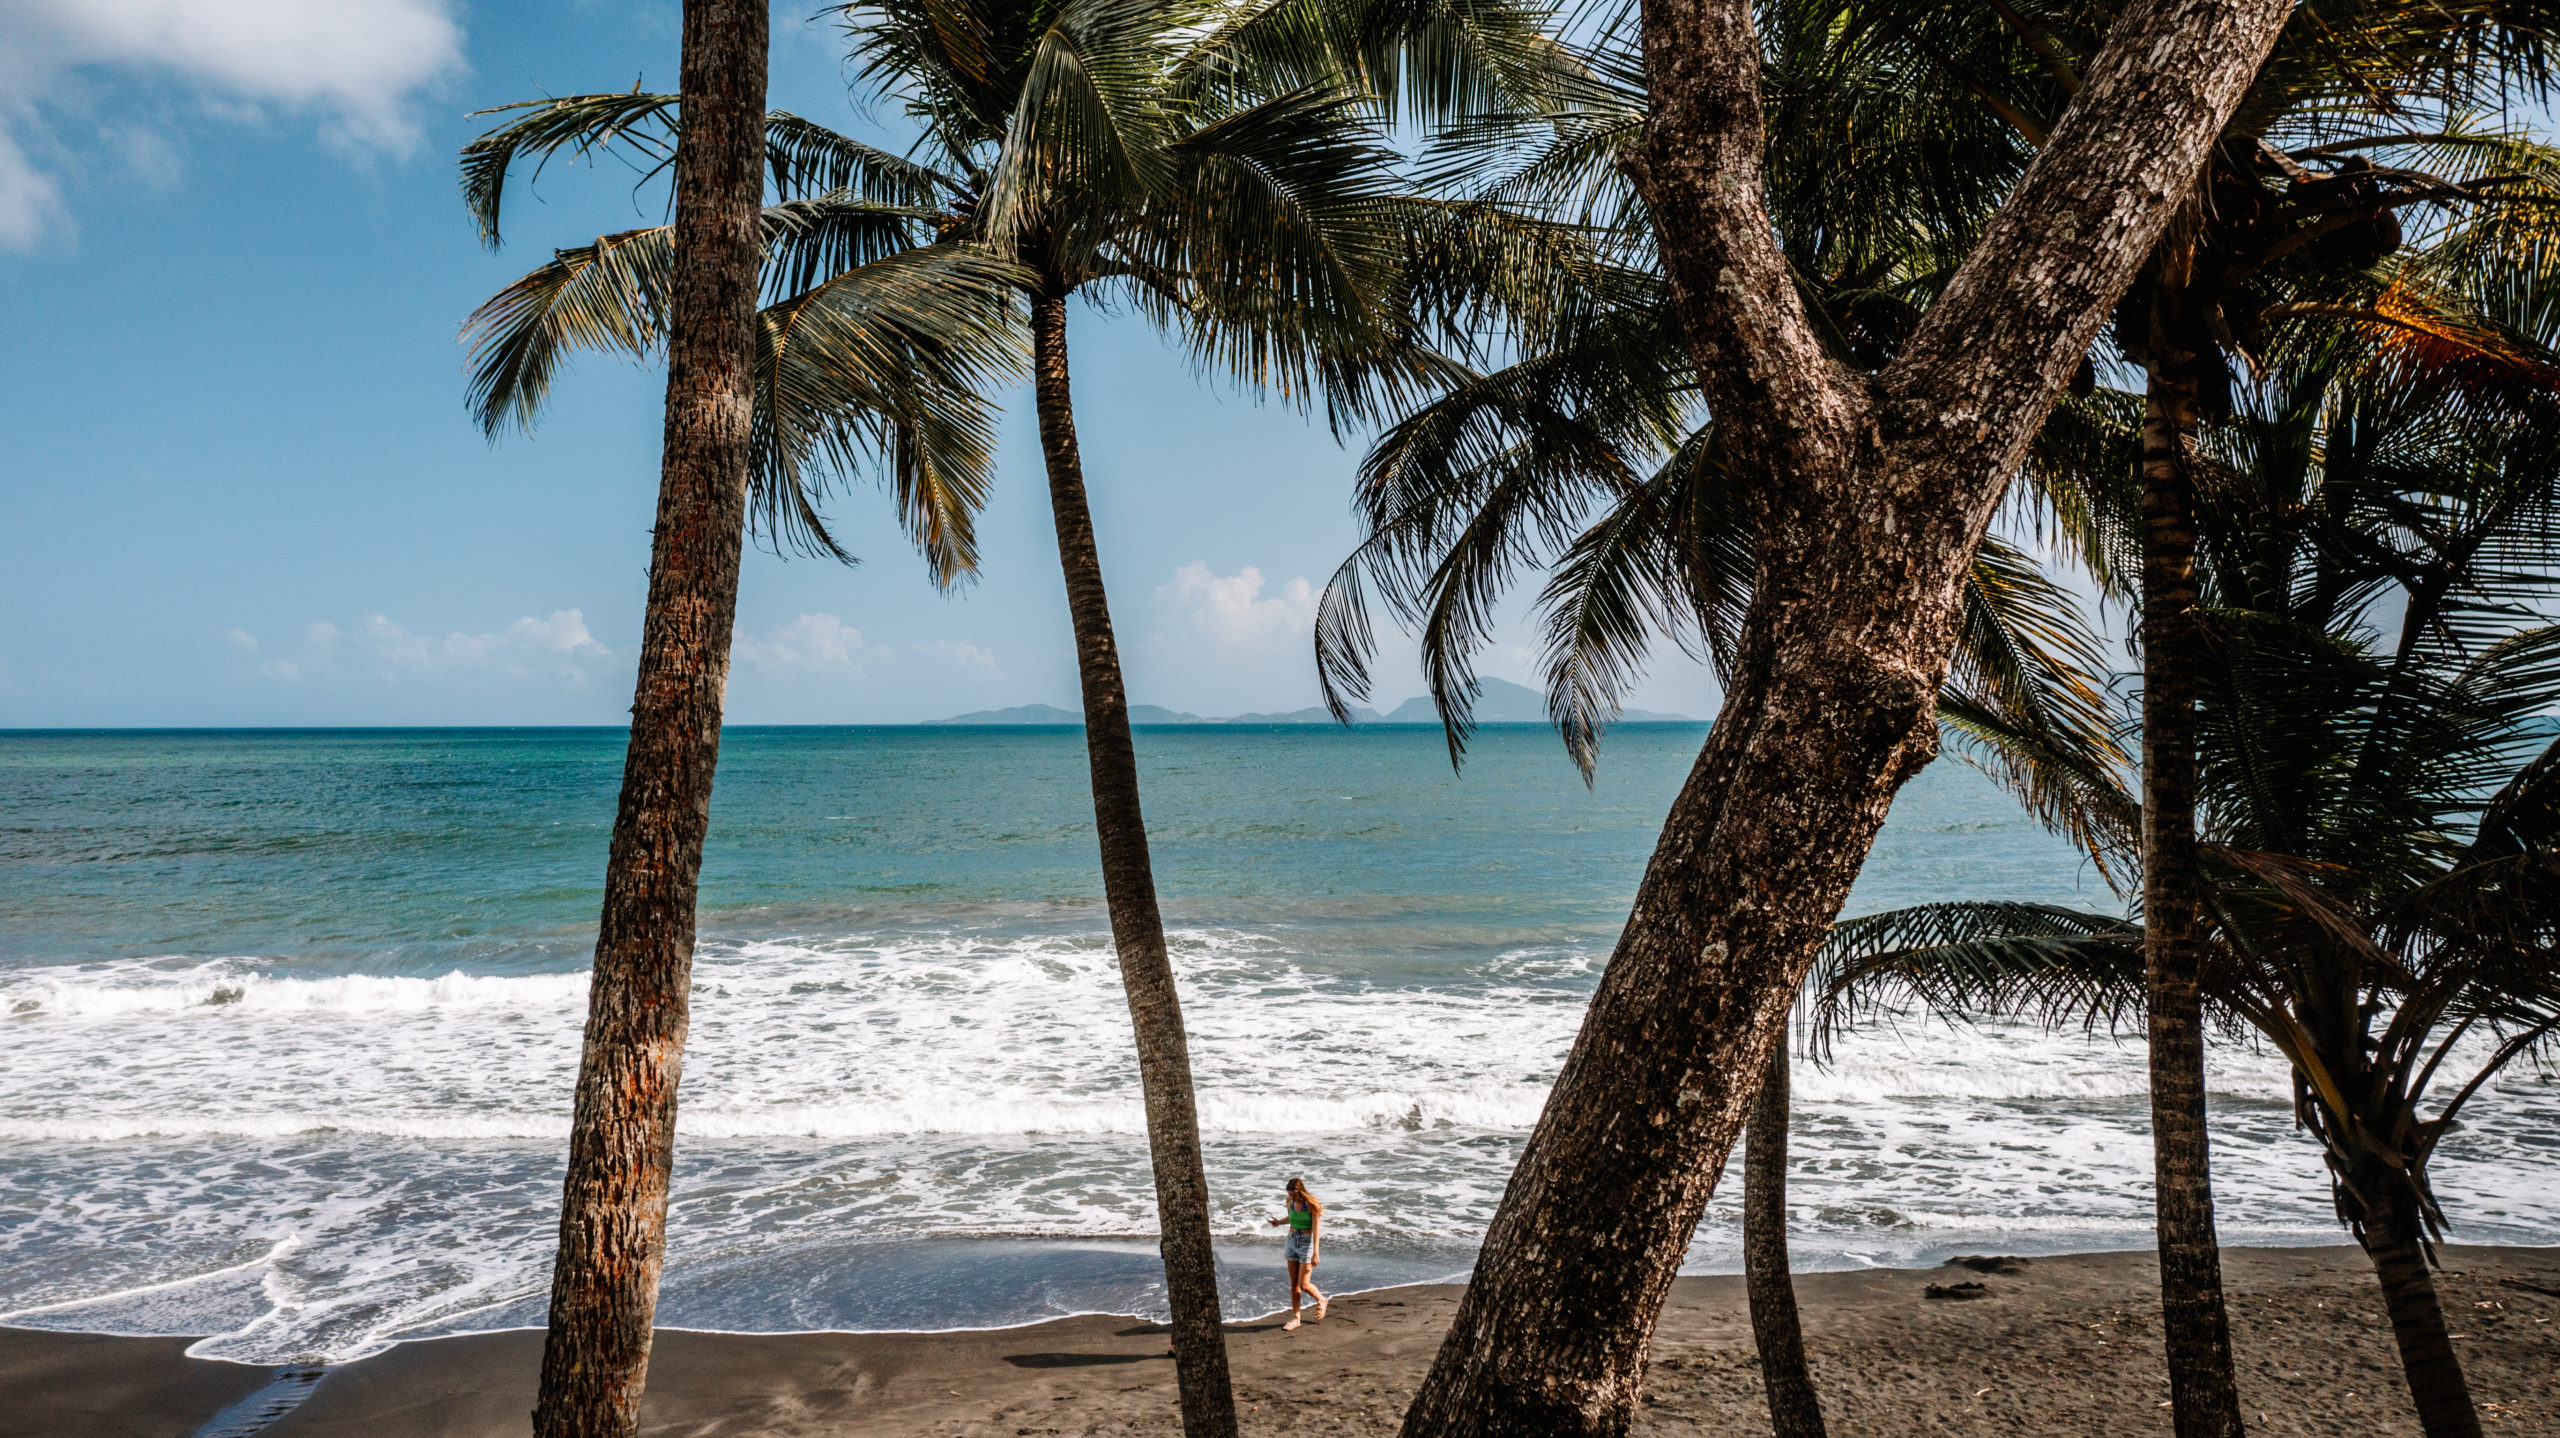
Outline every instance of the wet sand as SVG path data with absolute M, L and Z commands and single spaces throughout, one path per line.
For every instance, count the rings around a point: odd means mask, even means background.
M 2152 1256 L 2115 1253 L 2038 1258 L 2003 1272 L 1957 1268 L 1802 1275 L 1798 1281 L 1812 1361 L 1835 1434 L 2165 1435 L 2170 1432 Z M 1122 1318 L 1086 1317 L 973 1333 L 741 1335 L 664 1331 L 655 1350 L 643 1431 L 692 1438 L 876 1435 L 1178 1434 L 1162 1328 Z M 2244 1404 L 2259 1435 L 2418 1434 L 2368 1263 L 2349 1247 L 2225 1251 Z M 1338 1299 L 1328 1320 L 1285 1334 L 1276 1319 L 1233 1326 L 1230 1346 L 1246 1435 L 1391 1434 L 1438 1345 L 1459 1290 L 1416 1286 Z M 0 1330 L 0 1435 L 183 1438 L 267 1381 L 271 1371 L 184 1358 L 184 1342 Z M 413 1342 L 335 1372 L 260 1437 L 487 1438 L 527 1433 L 541 1335 L 522 1331 Z M 2438 1280 L 2486 1426 L 2500 1434 L 2560 1436 L 2560 1249 L 2454 1247 Z M 1640 1434 L 1767 1432 L 1739 1278 L 1682 1278 L 1657 1330 Z M 1971 1297 L 1930 1297 L 1929 1291 L 1978 1282 Z

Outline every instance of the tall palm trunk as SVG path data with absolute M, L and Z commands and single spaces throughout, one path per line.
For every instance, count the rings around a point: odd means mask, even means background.
M 541 1438 L 626 1438 L 637 1431 L 660 1275 L 695 930 L 695 903 L 718 749 L 748 490 L 769 15 L 764 0 L 687 0 L 683 10 L 681 88 L 684 126 L 676 157 L 673 286 L 662 477 L 630 735 L 601 911 L 534 1429 Z
M 2407 1382 L 2427 1438 L 2480 1438 L 2482 1427 L 2449 1333 L 2425 1252 L 2423 1221 L 2405 1176 L 2375 1162 L 2354 1175 L 2350 1187 L 2365 1209 L 2359 1237 L 2377 1271 Z
M 1790 1107 L 1790 1064 L 1787 1042 L 1782 1038 L 1771 1052 L 1746 1128 L 1743 1207 L 1743 1249 L 1750 1314 L 1775 1438 L 1826 1438 L 1819 1397 L 1811 1381 L 1792 1281 L 1787 1238 L 1786 1180 Z
M 1203 1163 L 1184 1026 L 1152 877 L 1125 692 L 1084 485 L 1070 399 L 1065 291 L 1048 287 L 1032 301 L 1036 406 L 1080 671 L 1089 765 L 1107 904 L 1136 1041 L 1147 1119 L 1185 1432 L 1192 1438 L 1232 1438 L 1237 1431 L 1220 1311 Z
M 2203 658 L 2196 615 L 2196 524 L 2186 445 L 2198 414 L 2196 381 L 2153 364 L 2147 389 L 2142 454 L 2145 543 L 2143 570 L 2143 850 L 2145 951 L 2157 1228 L 2167 1362 L 2177 1438 L 2236 1438 L 2243 1430 L 2222 1288 L 2210 1185 L 2201 995 L 2201 884 L 2196 865 L 2196 672 Z

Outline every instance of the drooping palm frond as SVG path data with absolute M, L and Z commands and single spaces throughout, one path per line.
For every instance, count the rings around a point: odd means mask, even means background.
M 1356 94 L 1308 88 L 1292 91 L 1234 111 L 1185 134 L 1170 149 L 1174 175 L 1165 195 L 1149 204 L 1123 245 L 1139 263 L 1181 278 L 1189 301 L 1175 318 L 1196 361 L 1299 407 L 1324 396 L 1337 427 L 1375 412 L 1381 402 L 1409 392 L 1412 363 L 1400 346 L 1400 319 L 1385 307 L 1395 299 L 1402 236 L 1392 152 L 1372 138 Z
M 765 310 L 758 362 L 751 512 L 759 532 L 783 546 L 848 559 L 820 516 L 819 504 L 833 484 L 880 462 L 894 483 L 901 513 L 938 583 L 948 585 L 975 571 L 971 521 L 992 476 L 992 428 L 984 396 L 1022 368 L 1021 321 L 1002 299 L 1020 285 L 1017 271 L 983 250 L 959 246 L 913 247 L 920 211 L 862 201 L 840 192 L 765 209 L 768 281 L 795 289 Z M 661 226 L 612 236 L 566 251 L 491 298 L 466 321 L 473 411 L 485 430 L 531 426 L 561 365 L 574 350 L 601 350 L 647 359 L 661 346 L 668 315 L 671 229 Z
M 1594 778 L 1600 740 L 1644 670 L 1651 639 L 1658 633 L 1714 666 L 1720 676 L 1729 672 L 1751 586 L 1751 526 L 1737 487 L 1719 460 L 1711 426 L 1699 429 L 1640 487 L 1628 491 L 1563 552 L 1537 602 L 1545 621 L 1548 713 L 1588 784 Z
M 654 354 L 665 333 L 672 237 L 667 226 L 604 235 L 591 245 L 558 251 L 552 260 L 506 287 L 475 310 L 462 327 L 473 368 L 468 394 L 470 408 L 484 431 L 494 434 L 509 423 L 529 428 L 549 396 L 552 381 L 565 357 L 576 350 L 616 351 L 638 359 Z
M 607 235 L 589 245 L 556 251 L 552 259 L 483 303 L 464 323 L 463 333 L 474 367 L 469 395 L 473 412 L 485 430 L 530 425 L 548 396 L 550 382 L 569 352 L 600 349 L 642 359 L 656 352 L 666 325 L 672 229 L 658 226 Z M 912 247 L 931 212 L 870 202 L 838 192 L 766 207 L 762 216 L 768 290 L 784 293 L 803 291 L 821 277 L 886 257 Z
M 766 533 L 841 556 L 817 510 L 830 481 L 859 472 L 873 456 L 886 462 L 900 517 L 938 584 L 949 586 L 977 570 L 974 518 L 992 487 L 995 434 L 986 396 L 1014 379 L 1027 359 L 1022 314 L 1010 300 L 1022 277 L 1007 260 L 981 247 L 942 245 L 915 249 L 840 271 L 764 310 L 759 358 L 755 494 Z
M 1174 42 L 1172 13 L 1154 0 L 1064 0 L 1035 31 L 1013 95 L 977 219 L 981 234 L 1001 248 L 1036 240 L 1067 247 L 1080 258 L 1105 240 L 1094 226 L 1068 223 L 1080 211 L 1127 209 L 1165 191 L 1173 176 L 1168 145 L 1182 133 L 1181 116 L 1160 82 Z
M 468 143 L 462 151 L 461 173 L 464 198 L 486 247 L 499 248 L 501 209 L 508 180 L 520 161 L 533 159 L 535 179 L 550 160 L 563 154 L 588 160 L 601 153 L 615 153 L 638 165 L 644 180 L 673 164 L 678 99 L 677 95 L 629 93 L 575 95 L 501 106 L 474 114 L 491 115 L 526 112 Z
M 2118 1026 L 2141 1012 L 2145 985 L 2140 928 L 2120 918 L 2045 905 L 1995 902 L 1960 902 L 1917 906 L 1838 923 L 1805 987 L 1815 1044 L 1826 1051 L 1839 1033 L 1870 1012 L 1916 1002 L 1929 1013 L 1952 1019 L 1979 1013 L 2025 1016 L 2052 1025 Z

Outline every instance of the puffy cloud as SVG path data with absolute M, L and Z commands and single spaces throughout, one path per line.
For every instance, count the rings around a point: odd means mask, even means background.
M 1272 597 L 1262 596 L 1266 581 L 1259 569 L 1248 566 L 1231 576 L 1218 576 L 1203 562 L 1195 561 L 1176 570 L 1170 582 L 1156 590 L 1156 603 L 1192 634 L 1223 645 L 1261 647 L 1310 635 L 1319 597 L 1305 577 L 1289 579 Z
M 1147 701 L 1202 713 L 1294 709 L 1316 702 L 1309 641 L 1320 594 L 1303 576 L 1273 586 L 1258 568 L 1248 566 L 1231 575 L 1217 575 L 1202 561 L 1181 566 L 1154 594 L 1154 627 L 1132 657 L 1131 689 Z
M 861 631 L 846 625 L 833 614 L 804 613 L 787 623 L 773 627 L 762 636 L 738 635 L 733 639 L 733 662 L 767 672 L 811 672 L 834 671 L 860 675 L 865 658 L 893 659 L 895 651 L 884 647 L 867 647 Z
M 108 80 L 174 82 L 214 115 L 255 122 L 273 110 L 317 116 L 323 142 L 349 156 L 405 152 L 416 144 L 415 96 L 461 68 L 463 35 L 447 0 L 12 0 L 0 6 L 0 246 L 27 248 L 68 225 L 59 172 L 79 162 L 64 135 L 90 131 L 143 179 L 164 184 L 176 173 L 177 153 L 166 137 L 145 127 L 98 125 L 87 118 L 91 91 Z
M 915 642 L 910 646 L 914 652 L 966 673 L 994 676 L 1002 672 L 993 652 L 967 641 L 936 640 Z
M 524 677 L 554 675 L 583 684 L 589 677 L 593 661 L 611 658 L 611 651 L 593 638 L 579 609 L 562 609 L 543 617 L 523 616 L 500 632 L 472 634 L 457 631 L 438 636 L 411 633 L 379 612 L 367 616 L 353 635 L 362 654 L 393 676 L 436 677 L 459 674 L 490 674 Z M 306 639 L 313 650 L 333 651 L 339 633 L 323 620 L 306 631 Z

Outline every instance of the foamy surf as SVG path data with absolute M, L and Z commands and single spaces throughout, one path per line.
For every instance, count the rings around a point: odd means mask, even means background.
M 403 1337 L 541 1322 L 616 749 L 609 737 L 290 736 L 177 744 L 159 783 L 118 788 L 116 757 L 76 752 L 10 842 L 45 862 L 9 867 L 0 963 L 0 1315 L 61 1328 L 205 1335 L 199 1353 L 257 1363 L 345 1361 Z M 743 735 L 725 745 L 680 1120 L 663 1321 L 720 1329 L 986 1327 L 1080 1311 L 1162 1312 L 1154 1208 L 1126 1009 L 1095 888 L 1080 746 L 1065 737 Z M 1565 1056 L 1692 738 L 1616 737 L 1598 789 L 1586 790 L 1540 736 L 1488 735 L 1459 783 L 1429 735 L 1148 737 L 1149 789 L 1232 1309 L 1241 1318 L 1282 1300 L 1270 1230 L 1279 1179 L 1303 1173 L 1331 1205 L 1328 1266 L 1349 1288 L 1462 1274 Z M 1852 1034 L 1825 1065 L 1799 1064 L 1791 1192 L 1797 1259 L 1813 1267 L 1918 1262 L 1982 1248 L 2043 1253 L 2150 1241 L 2142 1051 L 2100 1036 L 1905 1021 Z M 1942 764 L 1905 791 L 1860 890 L 1865 907 L 1971 892 L 2090 904 L 2073 861 L 1970 775 Z M 2292 1129 L 2285 1068 L 2264 1052 L 2214 1051 L 2218 1207 L 2233 1242 L 2337 1237 L 2316 1149 Z M 2560 1240 L 2560 1086 L 2521 1071 L 2484 1094 L 2437 1164 L 2458 1237 Z M 1730 1182 L 1690 1254 L 1706 1270 L 1736 1265 Z

